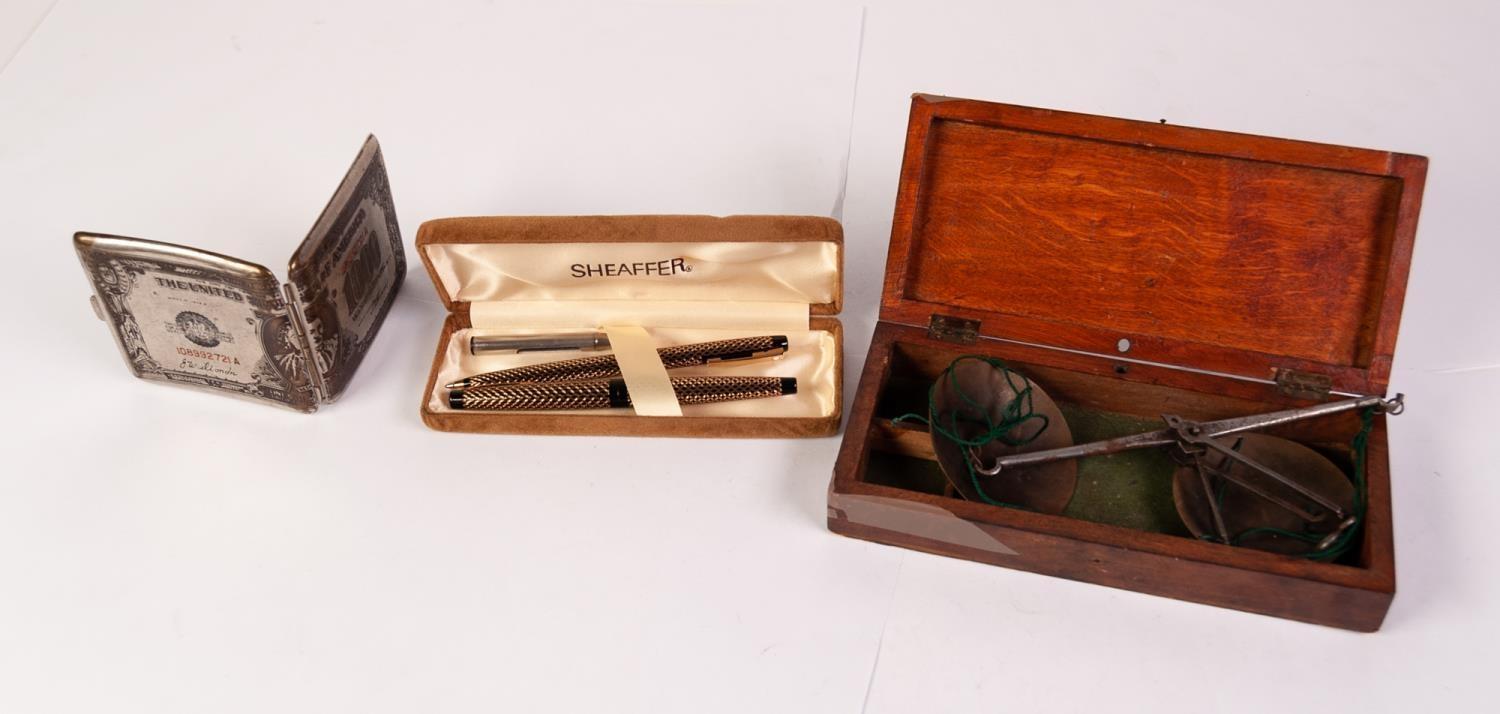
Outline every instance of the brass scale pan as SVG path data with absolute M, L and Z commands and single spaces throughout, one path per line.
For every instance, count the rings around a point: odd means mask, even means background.
M 974 462 L 989 463 L 1004 455 L 1057 449 L 1074 445 L 1072 434 L 1059 408 L 1040 386 L 1017 373 L 1005 371 L 982 359 L 968 358 L 955 361 L 933 386 L 930 414 L 932 445 L 939 465 L 955 491 L 967 500 L 994 502 L 1049 514 L 1063 513 L 1077 485 L 1077 462 L 1069 458 L 1012 468 L 990 475 L 974 467 Z M 1234 541 L 1236 545 L 1292 555 L 1304 555 L 1319 549 L 1319 542 L 1277 536 L 1273 530 L 1308 533 L 1331 533 L 1340 523 L 1326 518 L 1309 519 L 1260 496 L 1236 482 L 1222 477 L 1204 478 L 1194 464 L 1186 461 L 1173 472 L 1173 496 L 1177 512 L 1194 537 L 1223 540 L 1222 534 L 1246 534 Z M 1335 502 L 1347 513 L 1354 507 L 1354 486 L 1340 468 L 1310 448 L 1286 439 L 1248 431 L 1229 438 L 1236 452 Z M 969 441 L 985 433 L 987 423 L 999 423 L 1018 396 L 1016 387 L 1029 388 L 1031 412 L 1047 418 L 1025 420 L 1006 433 L 1011 442 L 1030 442 L 1014 447 L 997 438 L 971 450 L 941 434 L 938 425 Z M 1226 455 L 1211 453 L 1203 456 L 1211 470 L 1226 471 L 1252 484 L 1261 475 Z M 1223 523 L 1215 523 L 1213 511 L 1216 504 Z

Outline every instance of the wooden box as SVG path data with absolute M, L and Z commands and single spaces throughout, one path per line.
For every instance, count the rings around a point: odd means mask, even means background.
M 926 431 L 892 423 L 902 413 L 926 411 L 928 385 L 958 355 L 998 357 L 1042 386 L 1070 415 L 1076 442 L 1088 441 L 1093 416 L 1154 421 L 1167 412 L 1193 419 L 1215 419 L 1301 406 L 1346 395 L 1383 395 L 1387 389 L 1427 163 L 1423 157 L 918 94 L 913 99 L 879 318 L 830 486 L 827 524 L 835 533 L 944 555 L 1224 607 L 1361 631 L 1378 629 L 1396 590 L 1385 416 L 1375 416 L 1366 451 L 1367 510 L 1356 544 L 1339 562 L 1322 562 L 1199 540 L 1174 528 L 1169 477 L 1132 480 L 1081 477 L 1069 509 L 1055 516 L 948 496 Z M 1272 432 L 1322 448 L 1351 470 L 1350 442 L 1362 425 L 1353 412 Z
M 836 434 L 842 415 L 842 327 L 837 318 L 842 302 L 843 233 L 839 222 L 828 218 L 791 216 L 636 216 L 508 217 L 454 218 L 426 221 L 418 230 L 417 249 L 447 310 L 421 405 L 422 421 L 436 430 L 486 433 L 725 437 L 810 437 Z M 444 384 L 475 373 L 580 356 L 576 351 L 472 356 L 464 347 L 470 335 L 579 331 L 621 325 L 644 327 L 657 347 L 759 335 L 787 335 L 789 348 L 783 357 L 672 370 L 672 376 L 745 375 L 796 377 L 798 393 L 766 399 L 682 406 L 682 416 L 645 416 L 625 409 L 543 412 L 462 411 L 449 408 Z

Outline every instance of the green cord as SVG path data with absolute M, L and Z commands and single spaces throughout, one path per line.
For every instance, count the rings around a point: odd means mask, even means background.
M 1354 481 L 1355 485 L 1353 506 L 1355 522 L 1327 547 L 1303 555 L 1306 559 L 1322 561 L 1335 561 L 1348 552 L 1355 542 L 1355 536 L 1363 524 L 1366 505 L 1365 493 L 1366 489 L 1365 469 L 1368 436 L 1373 426 L 1373 417 L 1376 409 L 1372 407 L 1362 411 L 1362 427 L 1351 442 L 1354 462 Z M 1238 533 L 1230 539 L 1230 544 L 1239 545 L 1246 537 L 1262 534 L 1276 535 L 1291 538 L 1306 543 L 1317 543 L 1327 536 L 1269 527 L 1254 527 Z M 1223 492 L 1221 488 L 1217 498 L 1222 499 Z
M 928 425 L 933 432 L 961 447 L 968 476 L 976 492 L 986 504 L 1018 508 L 1023 507 L 994 499 L 983 490 L 968 451 L 972 447 L 981 447 L 997 440 L 1011 447 L 1028 445 L 1042 435 L 1051 424 L 1046 415 L 1036 413 L 1033 408 L 1033 386 L 1028 378 L 1013 371 L 1000 359 L 976 355 L 965 355 L 954 360 L 929 390 L 928 399 L 929 412 L 939 423 L 921 414 L 909 413 L 894 418 L 891 423 L 918 422 Z M 976 360 L 984 362 L 1002 373 L 1015 397 L 1003 407 L 1001 419 L 997 422 L 990 417 L 989 410 L 958 388 L 955 368 L 964 360 Z M 968 405 L 983 415 L 984 432 L 972 438 L 964 438 L 959 433 L 959 415 L 956 411 L 938 414 L 936 403 L 938 386 L 946 379 L 954 392 Z M 1041 419 L 1041 427 L 1028 437 L 1018 438 L 1010 436 L 1010 432 L 1026 422 Z
M 928 425 L 932 431 L 962 448 L 968 477 L 976 492 L 986 504 L 1016 508 L 1025 507 L 993 499 L 983 490 L 968 451 L 969 447 L 981 447 L 998 440 L 1011 447 L 1027 445 L 1041 436 L 1050 425 L 1050 418 L 1033 410 L 1033 386 L 1028 378 L 1015 372 L 999 359 L 977 355 L 965 355 L 954 360 L 929 390 L 928 399 L 929 414 L 942 421 L 944 415 L 937 414 L 936 403 L 938 384 L 945 379 L 960 398 L 983 415 L 985 430 L 976 437 L 964 438 L 959 433 L 959 416 L 956 411 L 947 413 L 946 426 L 918 413 L 903 414 L 892 419 L 891 423 L 918 422 Z M 1354 463 L 1354 515 L 1356 522 L 1327 547 L 1304 555 L 1309 560 L 1334 561 L 1349 551 L 1364 521 L 1366 484 L 1365 477 L 1367 443 L 1376 409 L 1372 407 L 1362 412 L 1362 428 L 1351 441 Z M 1004 406 L 1002 418 L 996 423 L 989 415 L 989 410 L 958 388 L 955 367 L 964 360 L 980 360 L 1001 371 L 1016 397 Z M 1325 536 L 1270 527 L 1255 527 L 1243 531 L 1230 538 L 1230 545 L 1239 545 L 1245 538 L 1260 534 L 1280 535 L 1309 543 L 1321 541 Z M 1042 426 L 1027 438 L 1012 438 L 1009 433 L 1032 419 L 1041 419 Z M 1223 491 L 1221 478 L 1221 487 L 1215 497 L 1222 502 Z M 1206 535 L 1199 538 L 1217 542 L 1217 538 Z

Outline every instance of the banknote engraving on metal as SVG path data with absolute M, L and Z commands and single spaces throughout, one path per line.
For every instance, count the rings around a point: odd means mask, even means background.
M 264 266 L 216 253 L 169 243 L 87 232 L 75 233 L 74 244 L 95 292 L 90 301 L 97 316 L 109 323 L 130 368 L 140 378 L 230 393 L 310 412 L 344 390 L 390 309 L 405 273 L 405 260 L 386 171 L 377 139 L 369 135 L 323 212 L 290 260 L 290 282 L 284 285 Z
M 211 348 L 216 347 L 223 341 L 232 340 L 232 336 L 221 332 L 214 322 L 200 313 L 186 310 L 178 313 L 174 321 L 177 330 L 190 341 L 203 347 Z
M 288 298 L 298 309 L 309 337 L 311 354 L 325 399 L 332 401 L 341 394 L 371 345 L 392 304 L 406 272 L 405 258 L 386 169 L 378 143 L 372 135 L 365 143 L 328 205 L 290 261 Z
M 89 234 L 75 235 L 75 246 L 95 290 L 95 297 L 131 369 L 141 378 L 239 395 L 311 412 L 317 401 L 274 275 L 261 266 L 182 246 L 139 239 Z

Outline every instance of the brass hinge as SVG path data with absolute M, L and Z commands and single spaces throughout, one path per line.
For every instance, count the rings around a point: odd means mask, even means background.
M 977 339 L 981 323 L 977 320 L 973 320 L 946 315 L 935 314 L 931 315 L 927 334 L 929 338 L 962 344 L 973 344 Z
M 1287 396 L 1303 399 L 1322 399 L 1327 397 L 1331 391 L 1332 383 L 1331 376 L 1316 374 L 1281 368 L 1277 370 L 1275 381 L 1280 393 Z

